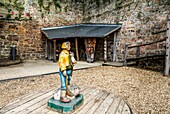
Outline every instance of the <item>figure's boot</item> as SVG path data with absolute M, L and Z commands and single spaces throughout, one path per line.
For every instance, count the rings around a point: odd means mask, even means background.
M 68 97 L 73 97 L 74 95 L 68 88 L 66 91 L 66 95 L 70 96 Z
M 61 102 L 67 103 L 71 101 L 70 99 L 66 97 L 66 91 L 65 90 L 61 90 L 60 99 Z
M 71 85 L 73 86 L 69 87 L 69 91 L 71 95 L 71 96 L 75 96 L 75 97 L 79 95 L 80 91 L 80 88 L 75 85 Z M 66 94 L 68 95 L 67 91 Z
M 78 88 L 74 88 L 74 95 L 77 96 L 80 94 L 80 89 Z

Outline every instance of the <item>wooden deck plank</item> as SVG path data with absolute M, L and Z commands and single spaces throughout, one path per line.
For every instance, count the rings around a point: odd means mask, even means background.
M 49 110 L 47 113 L 44 114 L 60 114 L 57 112 Z M 61 114 L 61 113 L 60 113 Z
M 45 103 L 45 104 L 41 106 L 35 110 L 34 110 L 28 114 L 43 114 L 42 111 L 42 110 L 47 109 L 47 103 Z
M 30 93 L 22 96 L 15 100 L 16 101 L 11 102 L 4 107 L 4 108 L 12 106 L 17 103 L 20 102 L 25 99 L 28 99 L 33 96 L 38 94 L 40 92 L 36 91 L 31 93 Z
M 131 111 L 128 105 L 125 103 L 123 109 L 122 114 L 131 114 Z
M 109 94 L 110 93 L 104 92 L 104 94 L 100 97 L 97 99 L 95 99 L 94 103 L 90 110 L 87 110 L 89 111 L 85 114 L 93 114 L 101 104 L 106 98 Z
M 125 103 L 122 99 L 117 109 L 116 114 L 122 114 L 122 110 L 124 106 Z
M 16 114 L 26 114 L 32 112 L 34 110 L 35 110 L 41 106 L 45 104 L 47 104 L 48 100 L 52 97 L 52 94 L 48 96 L 39 102 L 38 102 L 34 104 L 29 107 L 26 108 L 18 113 Z
M 22 96 L 24 97 L 19 98 L 16 100 L 12 102 L 11 102 L 5 106 L 1 111 L 0 109 L 0 113 L 4 113 L 18 106 L 19 104 L 20 106 L 23 102 L 24 104 L 23 99 L 30 100 L 35 94 L 35 98 L 37 96 L 38 92 L 34 92 L 29 94 Z
M 82 106 L 77 109 L 74 113 L 77 114 L 79 114 L 79 112 L 86 104 L 87 106 L 87 103 L 91 101 L 100 91 L 95 89 L 91 89 L 91 91 L 84 96 L 84 102 Z M 90 89 L 89 88 L 89 90 L 90 90 Z
M 121 100 L 120 97 L 117 96 L 116 95 L 114 100 L 110 106 L 107 112 L 105 113 L 108 114 L 115 114 L 115 112 L 116 112 L 118 107 Z
M 94 113 L 95 114 L 105 114 L 107 111 L 109 107 L 115 98 L 113 94 L 109 94 L 105 100 L 103 102 Z
M 48 91 L 52 91 L 50 90 L 41 92 L 36 92 L 29 94 L 25 95 L 17 100 L 13 102 L 12 102 L 7 105 L 1 110 L 0 109 L 0 113 L 4 113 L 13 109 L 24 104 L 25 103 L 26 103 L 42 95 L 45 93 L 50 92 Z
M 50 111 L 49 109 L 45 108 L 43 109 L 37 113 L 34 114 L 45 114 Z
M 103 91 L 93 88 L 81 88 L 81 95 L 82 93 L 84 97 L 84 101 L 82 106 L 81 106 L 72 113 L 75 114 L 131 114 L 131 111 L 129 107 L 125 102 L 124 100 L 123 100 L 119 97 L 114 95 L 114 94 Z M 14 102 L 9 104 L 4 108 L 6 113 L 1 113 L 4 114 L 61 114 L 58 112 L 54 111 L 50 109 L 48 109 L 47 105 L 48 99 L 53 96 L 52 95 L 53 91 L 51 90 L 44 92 L 37 92 L 23 97 L 18 100 L 14 101 Z M 0 113 L 2 112 L 1 110 Z
M 78 113 L 79 114 L 85 114 L 90 108 L 91 110 L 91 108 L 94 104 L 96 101 L 97 100 L 105 93 L 102 91 L 101 91 L 96 95 L 92 97 L 94 98 L 90 100 Z
M 34 104 L 42 100 L 53 93 L 53 91 L 49 91 L 51 92 L 48 92 L 30 101 L 29 101 L 26 103 L 11 110 L 5 113 L 6 114 L 16 113 Z
M 86 87 L 85 89 L 80 92 L 80 93 L 84 95 L 88 93 L 89 91 L 88 87 L 87 89 Z

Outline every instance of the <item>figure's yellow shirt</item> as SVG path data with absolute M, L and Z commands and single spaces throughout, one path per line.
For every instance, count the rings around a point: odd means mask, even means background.
M 71 69 L 72 67 L 70 57 L 71 59 L 69 52 L 70 51 L 64 50 L 60 53 L 58 63 L 58 65 L 61 71 L 63 71 L 67 69 Z

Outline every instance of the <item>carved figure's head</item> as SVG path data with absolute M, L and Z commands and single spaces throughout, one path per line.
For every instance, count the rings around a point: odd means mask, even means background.
M 63 49 L 70 50 L 71 46 L 70 47 L 70 42 L 65 42 L 63 43 L 61 48 Z

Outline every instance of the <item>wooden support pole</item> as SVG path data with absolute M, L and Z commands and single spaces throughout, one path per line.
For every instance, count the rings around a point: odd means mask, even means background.
M 165 73 L 163 74 L 168 75 L 169 75 L 170 61 L 170 18 L 167 22 L 167 33 L 166 46 L 166 53 L 165 66 Z
M 45 50 L 45 58 L 48 58 L 48 40 L 46 38 Z
M 128 51 L 127 53 L 128 49 L 128 44 L 125 43 L 124 48 L 124 65 L 127 66 L 127 57 Z
M 113 62 L 117 61 L 116 60 L 116 55 L 117 43 L 117 33 L 115 31 L 114 36 L 114 40 L 113 44 L 114 42 L 113 51 Z
M 56 40 L 53 40 L 53 46 L 54 44 L 53 53 L 53 61 L 56 62 L 57 61 L 56 58 Z
M 78 48 L 78 40 L 79 39 L 75 38 L 75 42 L 76 52 L 77 61 L 79 61 L 79 57 Z
M 48 42 L 49 47 L 48 52 L 48 59 L 51 60 L 53 59 L 53 52 L 52 43 L 50 42 Z
M 107 60 L 107 38 L 104 38 L 104 62 L 108 61 Z
M 139 58 L 140 56 L 140 47 L 136 47 L 136 58 Z M 139 63 L 138 59 L 136 62 L 136 65 L 140 64 Z

